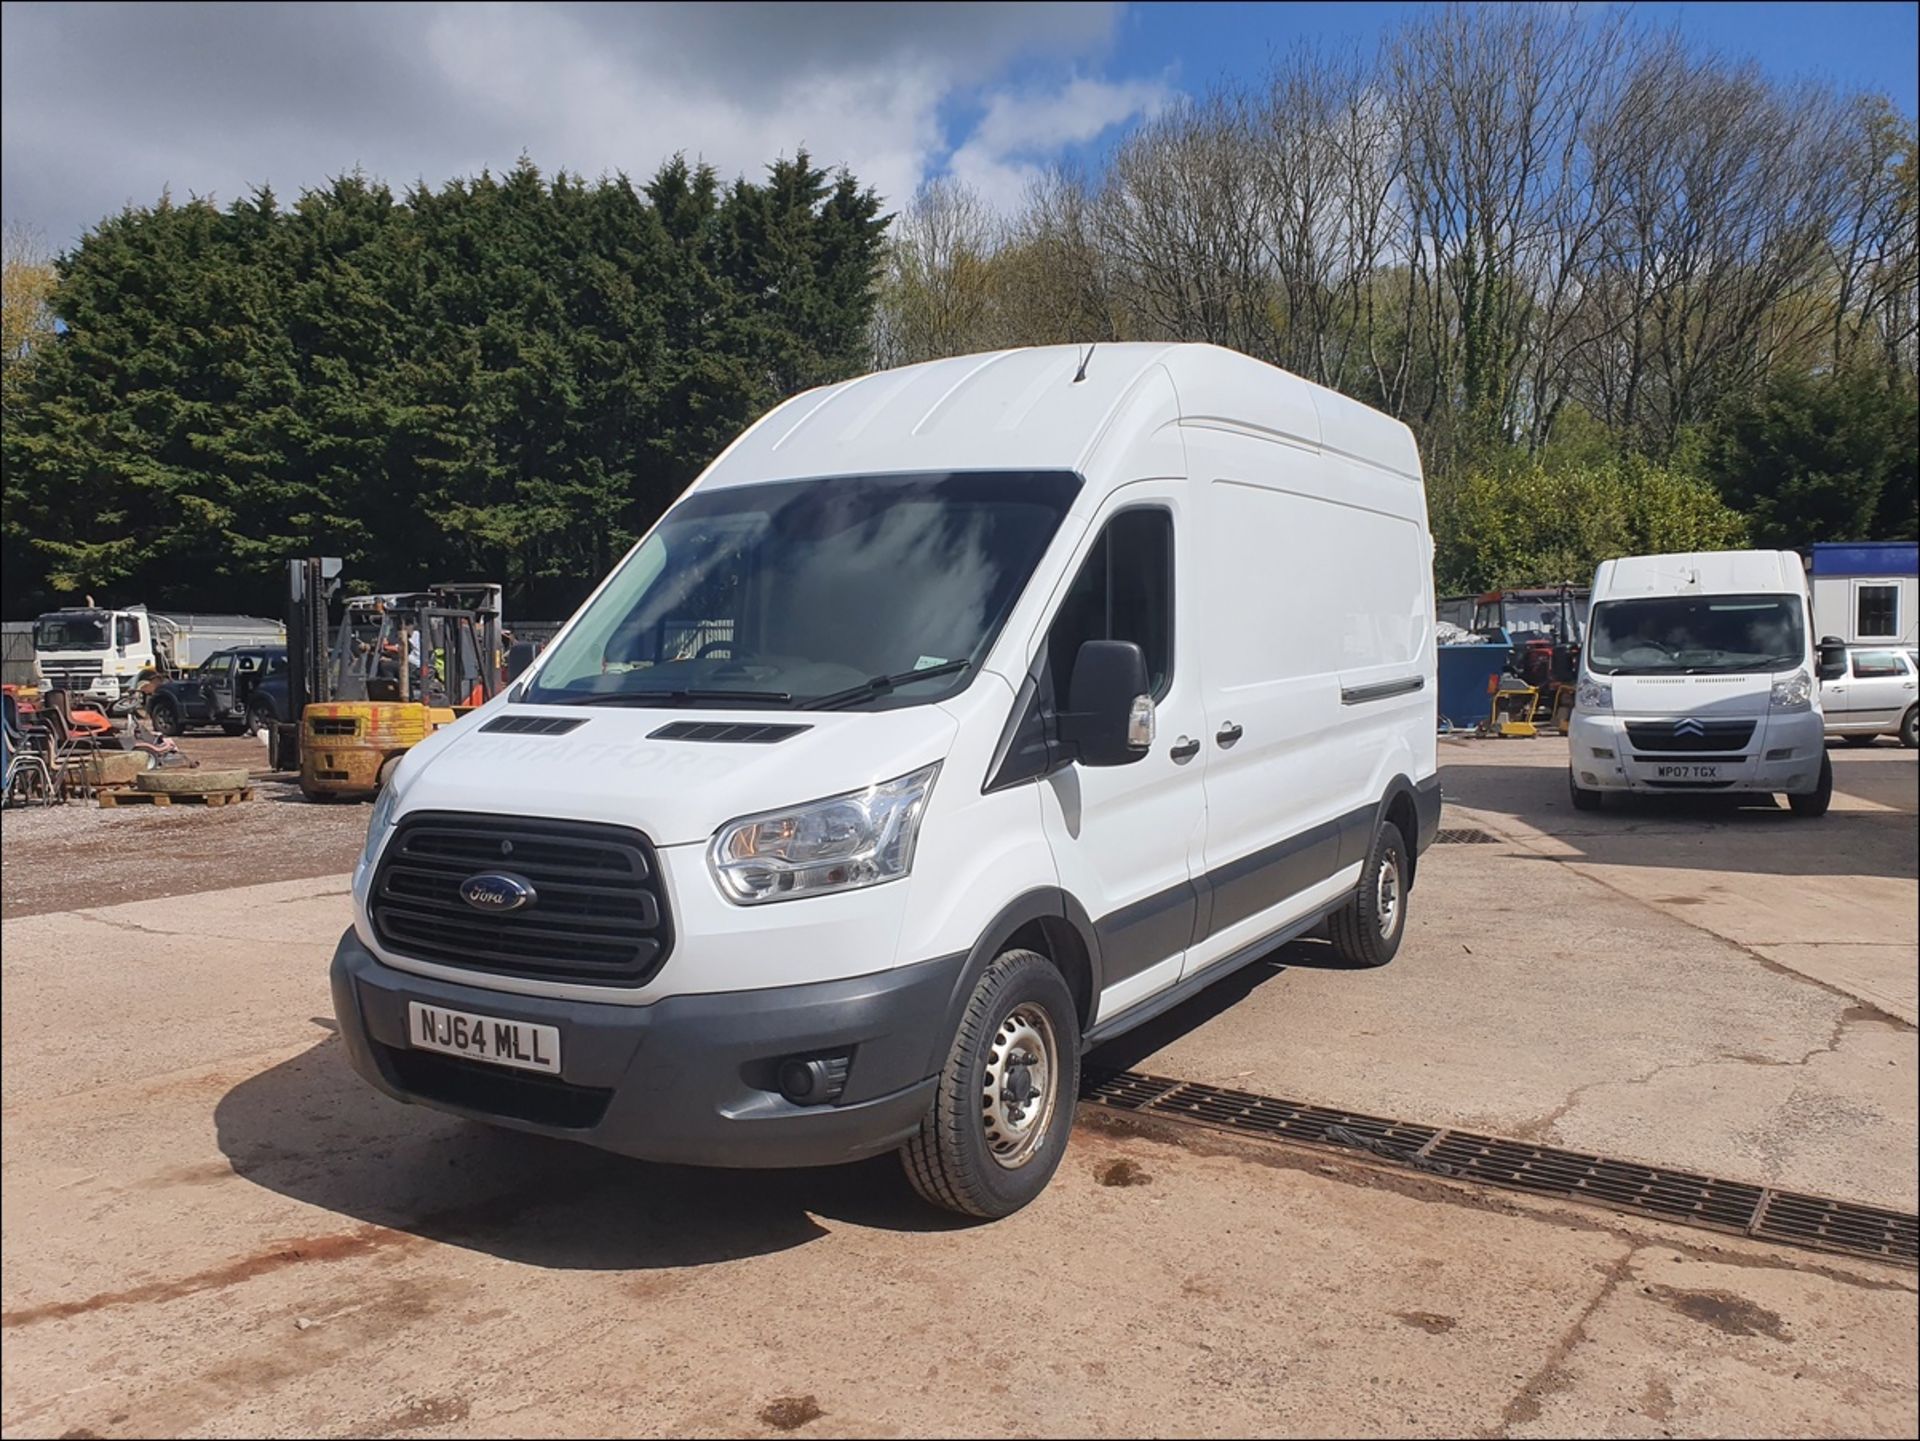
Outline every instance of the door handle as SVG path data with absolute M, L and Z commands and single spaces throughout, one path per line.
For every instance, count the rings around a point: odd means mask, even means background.
M 1193 739 L 1183 736 L 1174 745 L 1169 752 L 1170 757 L 1177 762 L 1183 762 L 1197 755 L 1201 747 L 1200 743 L 1197 739 Z
M 1216 742 L 1223 747 L 1230 747 L 1240 739 L 1244 733 L 1241 725 L 1231 722 L 1226 722 L 1216 734 Z

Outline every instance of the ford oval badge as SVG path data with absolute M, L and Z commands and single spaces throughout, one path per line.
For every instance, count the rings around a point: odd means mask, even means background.
M 477 910 L 500 913 L 513 911 L 534 903 L 537 897 L 534 886 L 522 877 L 501 871 L 471 875 L 459 885 L 459 894 L 466 903 Z

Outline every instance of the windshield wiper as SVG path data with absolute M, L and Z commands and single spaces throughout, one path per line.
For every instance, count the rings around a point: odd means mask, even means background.
M 882 694 L 909 683 L 956 673 L 967 669 L 973 662 L 965 658 L 937 665 L 875 677 L 858 685 L 812 699 L 802 704 L 801 709 L 829 709 Z
M 639 707 L 660 703 L 740 700 L 767 703 L 784 703 L 792 701 L 790 692 L 695 688 L 648 691 L 599 692 L 547 703 L 566 705 L 629 705 Z

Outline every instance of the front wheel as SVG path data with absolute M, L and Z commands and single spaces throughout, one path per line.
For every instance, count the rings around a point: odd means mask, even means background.
M 177 703 L 166 697 L 158 697 L 151 701 L 149 711 L 152 726 L 156 733 L 162 736 L 179 736 L 183 729 L 183 720 Z
M 1576 811 L 1593 812 L 1601 810 L 1603 806 L 1603 793 L 1597 789 L 1586 788 L 1579 785 L 1570 769 L 1568 782 L 1572 806 Z
M 1000 1218 L 1019 1210 L 1041 1193 L 1059 1165 L 1072 1124 L 1079 1086 L 1080 1040 L 1076 1007 L 1064 977 L 1046 957 L 1030 950 L 1012 949 L 996 958 L 980 979 L 962 1017 L 928 1115 L 900 1153 L 908 1178 L 923 1198 L 942 1208 L 981 1218 Z
M 1359 888 L 1349 901 L 1329 917 L 1329 932 L 1337 955 L 1352 965 L 1371 968 L 1385 965 L 1393 959 L 1404 933 L 1410 860 L 1403 834 L 1393 822 L 1381 823 L 1363 869 Z
M 1788 799 L 1792 813 L 1797 817 L 1818 818 L 1827 812 L 1832 797 L 1833 779 L 1830 757 L 1823 752 L 1818 780 L 1814 791 L 1803 794 L 1789 794 Z

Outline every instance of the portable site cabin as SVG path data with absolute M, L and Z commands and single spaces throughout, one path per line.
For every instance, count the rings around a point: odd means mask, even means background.
M 1913 541 L 1883 541 L 1879 542 L 1819 542 L 1809 547 L 1808 565 L 1814 621 L 1819 636 L 1835 636 L 1851 644 L 1883 643 L 1912 647 L 1920 637 L 1920 544 Z

